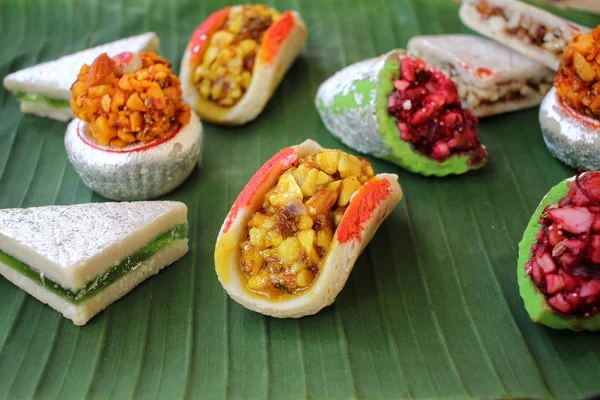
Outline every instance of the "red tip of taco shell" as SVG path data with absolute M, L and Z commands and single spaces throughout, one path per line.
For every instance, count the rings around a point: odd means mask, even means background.
M 281 168 L 281 172 L 287 170 L 296 160 L 298 156 L 294 148 L 289 147 L 281 150 L 261 167 L 249 181 L 244 188 L 233 205 L 224 226 L 223 233 L 227 233 L 232 223 L 236 218 L 241 209 L 250 205 L 254 197 L 257 193 L 257 189 L 264 184 L 264 183 L 272 174 L 276 172 L 276 166 L 279 164 Z
M 226 19 L 229 13 L 230 7 L 227 7 L 212 14 L 194 31 L 188 44 L 188 48 L 191 54 L 189 61 L 190 66 L 196 65 L 200 60 L 211 36 L 219 29 Z
M 364 224 L 371 219 L 378 206 L 392 194 L 392 188 L 389 180 L 375 177 L 366 183 L 360 191 L 354 197 L 344 215 L 344 216 L 337 229 L 337 239 L 340 244 L 344 244 L 352 240 L 356 240 L 361 241 L 361 234 L 364 230 Z

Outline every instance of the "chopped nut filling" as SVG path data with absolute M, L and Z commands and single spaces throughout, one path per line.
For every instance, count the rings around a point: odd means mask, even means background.
M 212 101 L 223 107 L 231 107 L 239 101 L 250 85 L 256 56 L 261 44 L 264 33 L 281 15 L 275 10 L 265 5 L 249 5 L 232 8 L 222 27 L 211 36 L 209 44 L 200 63 L 193 72 L 193 80 L 202 98 Z
M 452 80 L 456 81 L 459 95 L 464 101 L 468 107 L 474 108 L 478 106 L 523 100 L 532 96 L 544 96 L 552 87 L 552 78 L 544 76 L 522 81 L 517 80 L 500 82 L 487 88 L 480 88 L 466 83 L 459 79 L 459 73 L 455 70 L 449 67 L 447 70 Z
M 369 161 L 337 150 L 323 150 L 318 153 L 297 161 L 295 165 L 287 170 L 279 179 L 276 186 L 267 193 L 262 208 L 253 215 L 248 222 L 245 241 L 240 244 L 241 252 L 241 268 L 247 279 L 248 288 L 271 298 L 276 298 L 286 294 L 293 294 L 306 288 L 315 280 L 321 267 L 321 263 L 333 239 L 334 233 L 354 193 L 375 174 Z
M 88 122 L 92 138 L 101 145 L 108 145 L 119 148 L 139 142 L 146 143 L 162 138 L 179 124 L 184 125 L 189 122 L 191 111 L 189 105 L 183 103 L 180 81 L 170 70 L 170 62 L 153 53 L 122 53 L 112 59 L 104 53 L 95 59 L 91 66 L 84 63 L 76 80 L 71 89 L 73 94 L 70 104 L 76 116 L 82 120 Z
M 581 113 L 600 120 L 600 26 L 590 33 L 576 35 L 572 40 L 561 58 L 558 74 L 556 76 L 554 82 L 558 95 L 570 106 Z
M 455 66 L 445 62 L 434 56 L 428 55 L 419 55 L 421 59 L 441 70 L 452 80 L 456 83 L 459 95 L 462 100 L 464 105 L 473 108 L 483 105 L 488 105 L 523 100 L 532 96 L 543 96 L 552 88 L 552 76 L 546 74 L 528 79 L 524 80 L 505 80 L 485 88 L 478 87 L 467 83 L 463 79 L 460 73 Z M 486 76 L 493 72 L 484 69 L 480 72 L 477 68 L 476 74 Z
M 499 7 L 493 7 L 486 0 L 482 0 L 477 4 L 477 9 L 484 20 L 491 20 L 490 23 L 501 24 L 508 35 L 515 36 L 520 40 L 529 44 L 540 47 L 553 53 L 559 57 L 567 44 L 567 40 L 560 29 L 552 29 L 541 23 L 526 15 Z

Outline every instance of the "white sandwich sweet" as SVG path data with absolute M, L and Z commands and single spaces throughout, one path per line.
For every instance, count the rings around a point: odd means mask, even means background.
M 420 36 L 411 39 L 408 44 L 408 52 L 447 74 L 457 85 L 459 94 L 464 105 L 473 109 L 476 116 L 483 117 L 519 110 L 539 105 L 552 86 L 554 72 L 543 65 L 498 43 L 478 36 L 461 34 Z
M 159 40 L 156 34 L 152 32 L 142 34 L 101 45 L 65 56 L 61 58 L 17 71 L 6 76 L 3 82 L 6 89 L 15 94 L 20 103 L 22 112 L 63 121 L 67 121 L 75 117 L 69 105 L 69 101 L 72 95 L 70 90 L 73 83 L 76 79 L 82 64 L 91 64 L 96 57 L 103 53 L 113 56 L 126 51 L 137 53 L 145 51 L 157 51 L 159 47 Z
M 560 56 L 575 33 L 586 32 L 588 28 L 564 19 L 546 11 L 517 0 L 464 0 L 459 14 L 462 21 L 466 26 L 507 46 L 557 71 Z
M 182 257 L 188 251 L 187 226 L 187 208 L 183 203 L 166 201 L 155 202 L 101 203 L 0 210 L 0 274 L 19 287 L 42 302 L 47 304 L 78 325 L 84 325 L 94 316 L 148 278 Z

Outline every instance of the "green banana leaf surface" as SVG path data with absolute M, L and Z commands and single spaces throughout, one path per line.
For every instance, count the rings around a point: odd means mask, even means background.
M 121 299 L 81 328 L 0 277 L 0 399 L 154 398 L 514 398 L 581 398 L 600 393 L 600 338 L 599 334 L 556 331 L 531 323 L 519 296 L 516 273 L 517 245 L 533 211 L 549 188 L 575 172 L 553 159 L 543 143 L 536 109 L 485 119 L 480 124 L 481 139 L 489 151 L 489 163 L 484 169 L 461 176 L 441 179 L 416 176 L 381 160 L 370 158 L 377 172 L 397 173 L 406 196 L 358 260 L 346 286 L 332 306 L 309 318 L 281 320 L 250 312 L 231 300 L 218 282 L 213 263 L 214 244 L 221 224 L 234 200 L 253 173 L 280 148 L 312 138 L 324 146 L 349 150 L 331 136 L 320 121 L 313 102 L 319 83 L 344 66 L 404 46 L 413 35 L 468 32 L 457 16 L 458 4 L 450 0 L 267 0 L 280 10 L 297 9 L 308 24 L 309 36 L 305 47 L 259 119 L 241 128 L 224 128 L 206 123 L 203 163 L 179 189 L 164 198 L 186 202 L 189 208 L 190 250 L 186 256 Z M 207 15 L 231 2 L 218 0 L 1 0 L 0 5 L 0 76 L 33 64 L 116 39 L 151 30 L 161 37 L 161 53 L 172 61 L 176 72 L 189 35 Z M 14 96 L 0 88 L 0 208 L 106 201 L 83 184 L 67 161 L 63 140 L 66 124 L 21 114 Z M 600 23 L 598 16 L 563 10 L 561 14 L 591 27 Z

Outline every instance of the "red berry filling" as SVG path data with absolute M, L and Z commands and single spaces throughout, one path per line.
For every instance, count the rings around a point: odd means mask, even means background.
M 562 313 L 583 315 L 588 317 L 600 311 L 600 172 L 588 172 L 569 184 L 569 191 L 566 197 L 557 204 L 549 205 L 543 212 L 539 222 L 543 227 L 538 233 L 536 243 L 532 245 L 532 257 L 525 266 L 526 273 L 530 275 L 540 291 L 546 295 L 549 303 L 554 309 Z
M 478 164 L 486 158 L 486 151 L 479 141 L 477 135 L 477 118 L 470 109 L 463 109 L 456 85 L 441 72 L 431 67 L 421 60 L 408 57 L 403 57 L 401 67 L 401 79 L 394 81 L 395 91 L 388 97 L 388 108 L 391 115 L 396 118 L 402 140 L 410 142 L 417 151 L 439 162 L 446 160 L 455 153 L 471 155 L 470 164 Z

